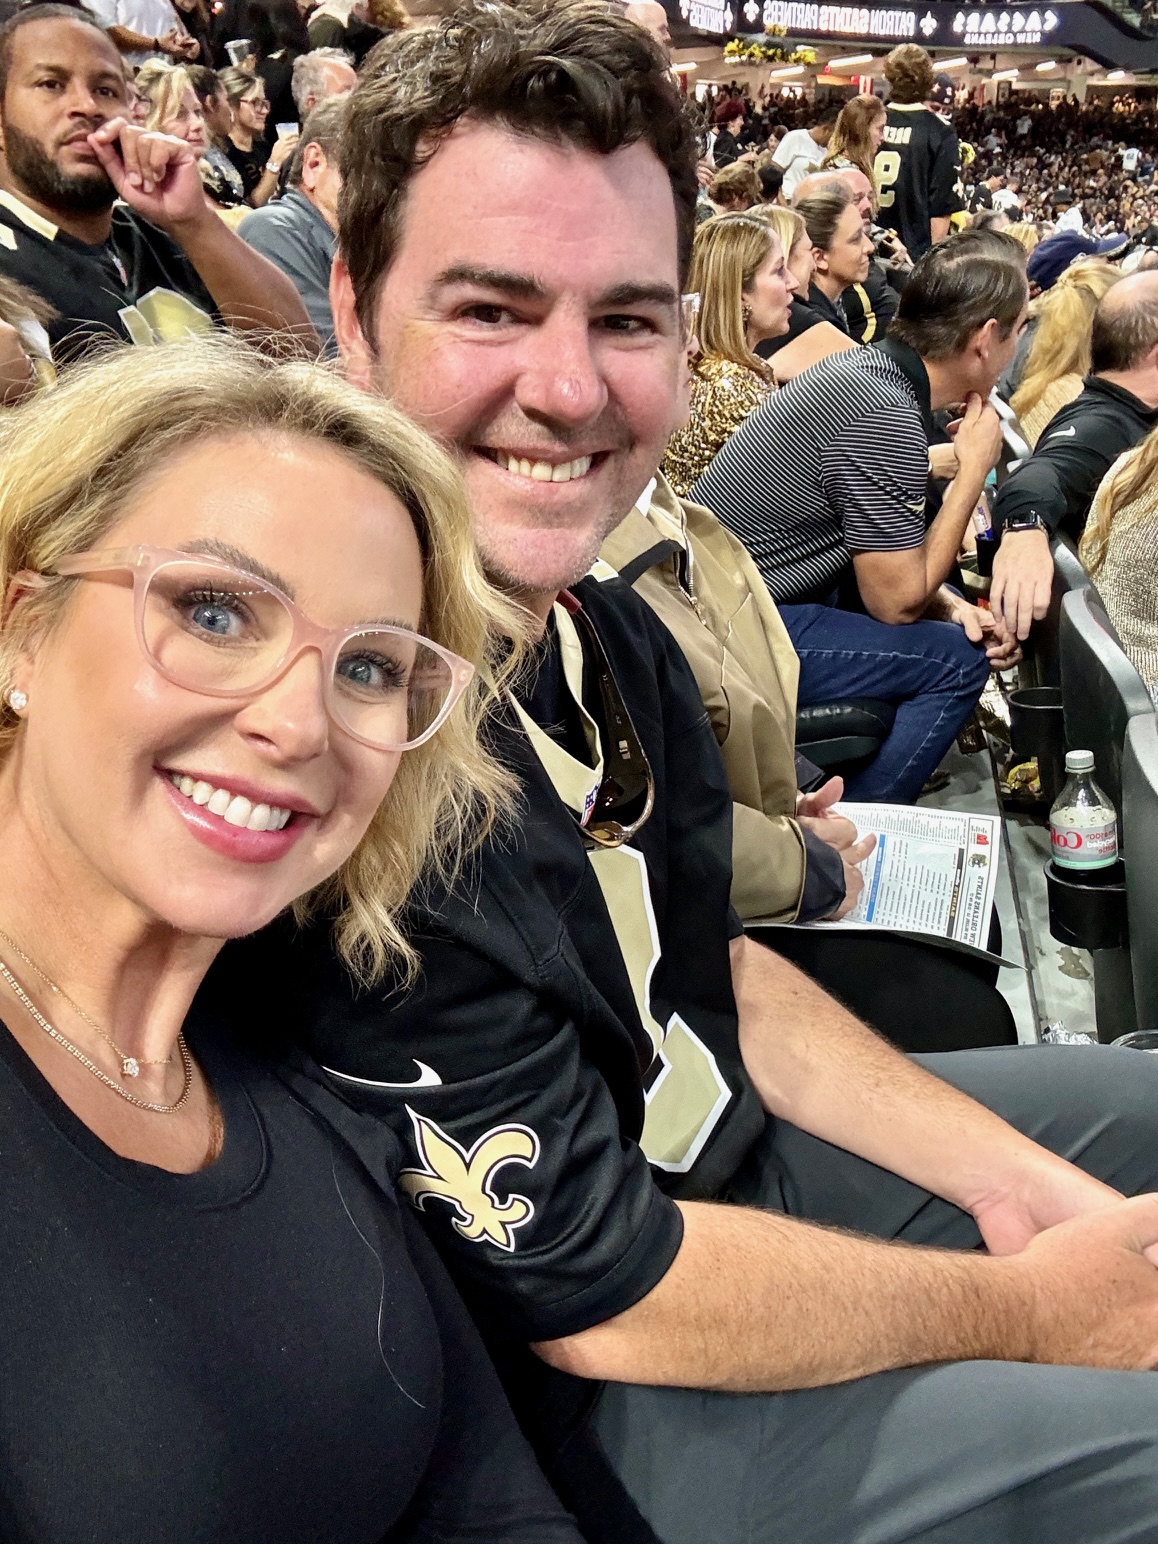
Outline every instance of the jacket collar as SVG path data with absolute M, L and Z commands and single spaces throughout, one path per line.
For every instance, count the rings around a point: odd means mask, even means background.
M 1106 396 L 1112 400 L 1125 406 L 1139 418 L 1148 423 L 1158 421 L 1158 408 L 1152 408 L 1128 391 L 1116 384 L 1096 375 L 1088 375 L 1084 382 L 1084 390 Z

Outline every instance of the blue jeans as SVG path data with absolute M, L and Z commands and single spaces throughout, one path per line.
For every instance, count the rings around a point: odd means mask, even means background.
M 891 626 L 866 615 L 819 604 L 780 606 L 780 613 L 800 660 L 799 706 L 810 706 L 861 697 L 897 704 L 894 726 L 873 762 L 846 780 L 846 797 L 862 801 L 913 803 L 972 711 L 990 674 L 983 647 L 970 642 L 958 624 L 931 620 Z

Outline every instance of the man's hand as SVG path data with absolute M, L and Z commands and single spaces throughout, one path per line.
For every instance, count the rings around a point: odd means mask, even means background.
M 996 465 L 1002 446 L 1002 429 L 1001 422 L 994 408 L 974 392 L 967 399 L 963 416 L 956 427 L 954 446 L 959 466 L 983 478 Z
M 205 197 L 198 168 L 198 155 L 187 143 L 174 137 L 142 130 L 120 117 L 112 119 L 88 136 L 88 142 L 100 160 L 119 197 L 146 220 L 173 235 L 180 226 L 190 226 L 216 218 Z
M 1119 1192 L 1042 1148 L 1034 1156 L 1034 1162 L 1023 1164 L 1004 1188 L 985 1195 L 968 1206 L 989 1252 L 997 1256 L 1020 1253 L 1041 1233 L 1076 1218 L 1115 1206 L 1123 1199 Z
M 1158 1195 L 1145 1195 L 1079 1216 L 1040 1233 L 1017 1255 L 1001 1265 L 1018 1283 L 1030 1308 L 1022 1357 L 1033 1362 L 1141 1371 L 1158 1367 L 1158 1271 L 1149 1260 L 1158 1250 Z
M 842 797 L 844 790 L 843 779 L 836 777 L 829 780 L 812 794 L 798 794 L 796 816 L 798 823 L 840 853 L 844 869 L 845 899 L 832 915 L 832 920 L 838 920 L 853 910 L 863 889 L 864 882 L 859 866 L 875 847 L 878 838 L 872 833 L 860 840 L 854 823 L 833 810 L 832 806 Z
M 993 669 L 998 671 L 1010 668 L 1021 660 L 1023 654 L 1017 639 L 1007 628 L 1003 618 L 948 592 L 944 592 L 946 602 L 943 617 L 961 626 L 972 643 L 984 643 L 986 655 Z
M 956 446 L 952 443 L 936 443 L 930 445 L 928 450 L 930 474 L 936 480 L 950 480 L 956 475 L 958 468 L 958 460 Z
M 990 602 L 993 613 L 1002 616 L 1008 629 L 1022 640 L 1027 638 L 1034 620 L 1041 620 L 1047 615 L 1052 592 L 1054 565 L 1047 532 L 1039 530 L 1005 532 L 994 558 Z

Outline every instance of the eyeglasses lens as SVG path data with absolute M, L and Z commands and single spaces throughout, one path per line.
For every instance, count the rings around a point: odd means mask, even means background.
M 291 647 L 295 620 L 280 596 L 246 574 L 192 561 L 162 565 L 151 577 L 144 601 L 144 637 L 149 656 L 162 673 L 179 685 L 211 694 L 240 694 L 263 687 L 276 677 Z M 382 748 L 402 748 L 419 738 L 443 710 L 454 686 L 450 667 L 440 656 L 399 631 L 371 628 L 346 638 L 336 660 L 329 705 L 336 718 L 353 733 Z

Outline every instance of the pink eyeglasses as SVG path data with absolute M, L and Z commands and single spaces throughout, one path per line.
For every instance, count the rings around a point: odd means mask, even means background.
M 375 749 L 406 750 L 422 744 L 438 731 L 473 677 L 474 666 L 441 646 L 399 625 L 373 624 L 333 630 L 314 623 L 277 587 L 218 558 L 141 546 L 71 555 L 58 561 L 53 571 L 62 577 L 120 570 L 132 574 L 137 637 L 147 659 L 159 673 L 174 684 L 202 694 L 223 697 L 253 696 L 272 684 L 308 649 L 317 650 L 323 662 L 324 698 L 329 717 L 356 740 Z

